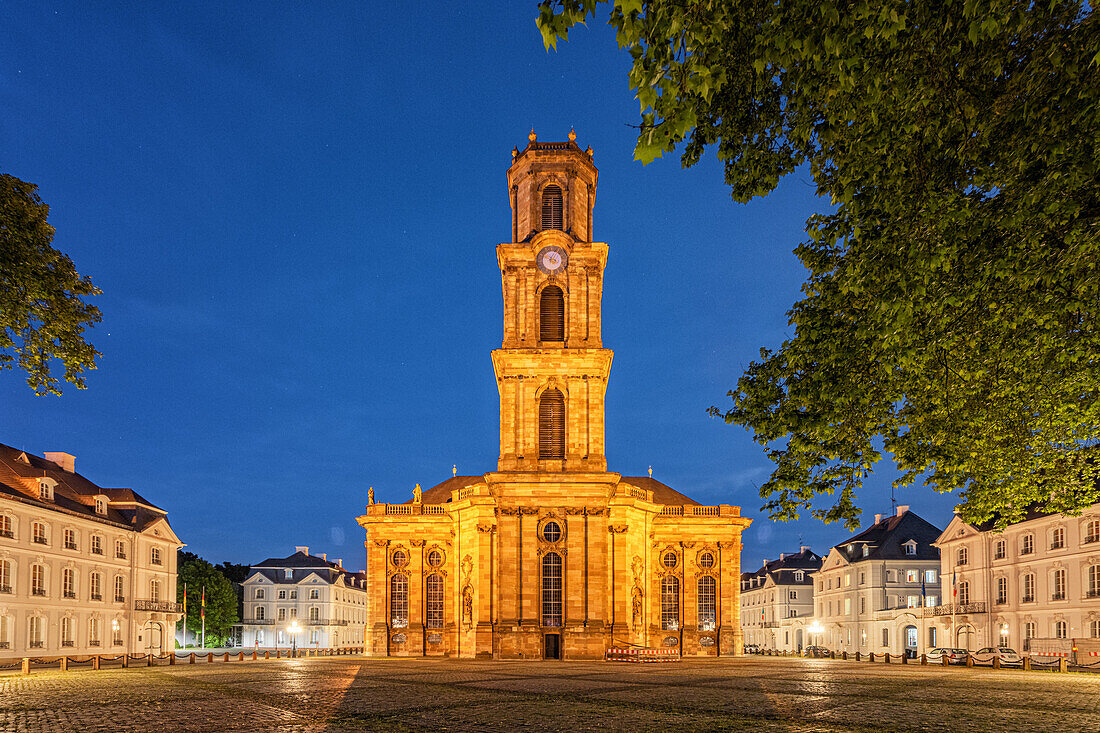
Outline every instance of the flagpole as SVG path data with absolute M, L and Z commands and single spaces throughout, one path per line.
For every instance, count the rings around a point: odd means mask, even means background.
M 187 627 L 186 623 L 187 617 L 187 582 L 184 583 L 183 606 L 183 645 L 186 649 L 187 643 L 186 635 L 187 633 Z
M 205 649 L 205 586 L 202 587 L 201 608 L 201 613 L 200 611 L 202 625 L 201 636 L 201 648 Z

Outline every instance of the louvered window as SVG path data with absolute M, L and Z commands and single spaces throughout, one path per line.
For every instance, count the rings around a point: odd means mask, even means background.
M 542 394 L 539 401 L 539 458 L 564 458 L 565 430 L 564 417 L 564 396 L 558 389 L 549 389 Z
M 552 229 L 563 230 L 563 200 L 561 188 L 556 185 L 549 185 L 542 192 L 542 230 Z
M 564 298 L 563 291 L 555 285 L 550 285 L 543 289 L 540 299 L 540 341 L 564 341 Z

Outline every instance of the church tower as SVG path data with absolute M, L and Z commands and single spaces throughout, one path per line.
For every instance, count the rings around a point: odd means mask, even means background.
M 501 271 L 504 315 L 502 347 L 491 352 L 500 396 L 500 436 L 499 471 L 606 472 L 604 429 L 604 400 L 613 351 L 603 348 L 601 337 L 601 295 L 609 245 L 592 241 L 594 201 L 598 175 L 590 151 L 580 150 L 571 131 L 567 142 L 538 142 L 533 131 L 524 150 L 513 149 L 513 160 L 507 174 L 512 217 L 512 241 L 497 246 L 497 261 Z

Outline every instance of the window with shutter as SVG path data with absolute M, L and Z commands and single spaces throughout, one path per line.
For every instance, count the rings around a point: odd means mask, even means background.
M 543 289 L 540 299 L 540 341 L 564 341 L 564 298 L 563 291 L 555 285 L 550 285 Z
M 555 185 L 549 185 L 542 192 L 542 230 L 552 229 L 563 230 L 563 200 L 561 187 Z
M 539 458 L 564 458 L 565 429 L 564 418 L 564 396 L 558 389 L 548 389 L 539 398 Z

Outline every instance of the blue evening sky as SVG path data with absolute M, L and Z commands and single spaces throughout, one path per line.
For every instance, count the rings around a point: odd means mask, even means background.
M 505 169 L 533 126 L 542 140 L 563 140 L 572 126 L 600 169 L 594 235 L 611 246 L 603 306 L 605 345 L 616 351 L 606 403 L 609 470 L 656 477 L 706 504 L 737 503 L 755 522 L 745 535 L 744 568 L 806 543 L 821 553 L 850 533 L 809 518 L 785 526 L 762 516 L 757 489 L 771 465 L 746 431 L 707 416 L 763 346 L 777 346 L 789 332 L 785 316 L 805 276 L 792 251 L 818 201 L 808 173 L 792 174 L 772 195 L 744 206 L 732 202 L 713 154 L 686 172 L 674 156 L 645 167 L 631 160 L 638 108 L 626 81 L 629 60 L 601 19 L 547 55 L 535 25 L 535 0 L 469 4 L 329 2 L 208 3 L 62 3 L 37 0 L 0 5 L 0 170 L 38 184 L 57 232 L 55 242 L 102 290 L 103 321 L 89 336 L 103 356 L 83 391 L 68 387 L 62 397 L 33 397 L 20 371 L 0 371 L 0 441 L 37 454 L 58 449 L 76 455 L 78 470 L 100 486 L 133 488 L 162 507 L 188 548 L 212 561 L 255 562 L 306 545 L 361 568 L 364 536 L 355 521 L 372 485 L 380 501 L 405 501 L 417 481 L 427 488 L 452 475 L 494 471 L 497 457 L 497 393 L 488 352 L 500 344 L 502 303 L 494 246 L 511 235 Z M 897 497 L 936 525 L 945 526 L 956 498 L 913 486 Z M 866 514 L 891 511 L 888 461 L 860 497 Z

